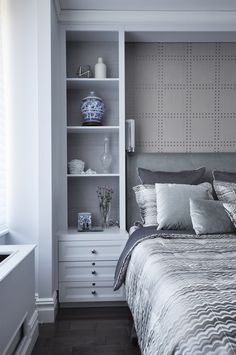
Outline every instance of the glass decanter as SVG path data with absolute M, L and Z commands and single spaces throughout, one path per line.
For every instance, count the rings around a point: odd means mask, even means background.
M 110 153 L 109 152 L 109 139 L 110 138 L 106 137 L 104 139 L 104 151 L 100 158 L 103 170 L 103 173 L 108 174 L 110 169 L 110 167 L 112 163 L 112 157 Z

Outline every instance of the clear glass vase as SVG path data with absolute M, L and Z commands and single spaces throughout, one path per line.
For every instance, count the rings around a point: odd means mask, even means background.
M 109 151 L 109 139 L 110 138 L 106 137 L 104 139 L 104 151 L 100 158 L 102 166 L 103 172 L 103 173 L 107 174 L 110 173 L 110 169 L 112 162 L 112 157 Z
M 101 204 L 99 205 L 100 209 L 101 221 L 102 228 L 106 229 L 107 228 L 109 227 L 109 221 L 111 209 L 111 201 L 104 201 L 99 203 Z

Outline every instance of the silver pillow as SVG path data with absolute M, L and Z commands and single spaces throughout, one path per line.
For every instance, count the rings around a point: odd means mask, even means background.
M 152 226 L 152 225 L 156 226 L 157 224 L 157 215 L 156 196 L 155 187 L 156 186 L 147 184 L 145 185 L 138 185 L 134 187 L 133 188 L 133 189 L 135 193 L 136 201 L 139 207 L 141 219 L 145 226 Z
M 158 230 L 163 229 L 185 230 L 189 230 L 193 229 L 190 214 L 190 209 L 189 202 L 190 198 L 195 199 L 213 199 L 212 194 L 212 187 L 210 183 L 203 183 L 198 185 L 172 184 L 155 184 L 156 194 L 156 201 L 158 214 L 157 216 Z
M 236 183 L 227 182 L 215 180 L 214 179 L 213 184 L 218 200 L 228 203 L 236 202 Z
M 236 229 L 236 203 L 223 203 L 223 205 L 225 209 L 225 210 L 234 226 Z
M 223 202 L 219 201 L 211 200 L 196 200 L 190 199 L 190 212 L 193 228 L 196 234 L 206 234 L 223 233 L 227 233 L 234 232 L 234 227 L 232 223 L 223 206 Z

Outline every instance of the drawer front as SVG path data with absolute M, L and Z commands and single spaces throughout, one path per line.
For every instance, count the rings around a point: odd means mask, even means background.
M 112 282 L 101 283 L 99 282 L 60 282 L 59 285 L 59 302 L 88 302 L 111 301 L 125 301 L 124 287 L 122 287 L 117 291 L 113 291 L 113 287 Z
M 114 279 L 115 270 L 117 262 L 115 261 L 92 261 L 88 262 L 59 262 L 59 281 L 98 281 L 109 280 L 113 281 Z
M 75 242 L 59 242 L 59 261 L 80 261 L 103 260 L 118 260 L 119 257 L 122 251 L 124 246 L 122 242 L 116 241 L 107 242 L 105 241 L 98 241 L 100 242 L 95 241 L 94 243 L 90 242 L 82 241 L 77 241 Z

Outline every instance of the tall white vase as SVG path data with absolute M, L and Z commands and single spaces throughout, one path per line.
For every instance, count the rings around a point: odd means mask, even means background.
M 98 57 L 98 61 L 95 65 L 95 78 L 106 78 L 106 66 L 103 62 L 103 58 L 102 57 Z

